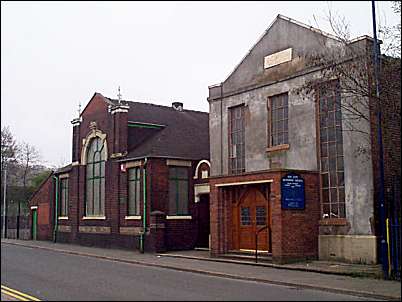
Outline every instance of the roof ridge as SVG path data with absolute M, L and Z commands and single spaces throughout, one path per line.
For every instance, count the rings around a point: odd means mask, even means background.
M 126 103 L 130 103 L 146 105 L 150 105 L 158 107 L 160 107 L 168 109 L 174 109 L 170 106 L 157 104 L 146 102 L 135 101 L 121 100 Z M 183 109 L 183 111 L 188 112 L 193 112 L 198 113 L 209 114 L 208 112 L 197 110 L 187 109 Z M 105 97 L 107 99 L 114 102 L 118 102 L 118 100 Z

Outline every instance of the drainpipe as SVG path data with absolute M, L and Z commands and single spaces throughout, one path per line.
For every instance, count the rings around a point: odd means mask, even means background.
M 145 242 L 146 226 L 146 204 L 147 206 L 146 199 L 146 171 L 147 157 L 145 157 L 145 159 L 143 167 L 143 231 L 140 236 L 140 252 L 143 253 L 144 253 Z
M 58 183 L 59 180 L 57 176 L 53 176 L 53 180 L 54 179 L 56 184 L 55 201 L 55 218 L 53 234 L 53 240 L 55 244 L 56 242 L 57 237 L 58 219 L 58 190 L 59 186 Z

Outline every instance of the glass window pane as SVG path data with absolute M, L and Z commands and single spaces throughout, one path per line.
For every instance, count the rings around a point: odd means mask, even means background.
M 320 138 L 321 142 L 326 142 L 328 141 L 327 134 L 328 128 L 322 128 L 320 132 Z
M 337 189 L 335 188 L 331 188 L 330 191 L 330 202 L 331 204 L 336 203 L 337 203 L 338 199 L 337 201 Z
M 328 171 L 329 166 L 328 165 L 328 158 L 326 157 L 322 157 L 321 160 L 321 171 L 324 172 Z
M 86 215 L 93 215 L 93 191 L 92 180 L 89 180 L 88 179 L 86 189 L 87 187 L 86 194 Z
M 344 142 L 343 141 L 342 134 L 342 129 L 340 127 L 336 127 L 336 141 L 340 143 Z
M 337 143 L 336 150 L 337 150 L 337 154 L 338 156 L 342 156 L 343 154 L 343 144 L 341 143 Z
M 340 218 L 344 218 L 346 217 L 345 212 L 345 203 L 340 203 L 338 204 L 339 210 L 339 214 L 338 214 Z
M 335 133 L 335 128 L 331 127 L 329 128 L 328 129 L 328 141 L 334 141 L 336 140 Z
M 328 126 L 330 127 L 334 127 L 335 125 L 335 121 L 334 112 L 330 111 L 329 113 L 328 111 Z
M 188 177 L 188 169 L 186 168 L 179 167 L 181 168 L 177 168 L 177 178 L 182 179 L 187 179 Z
M 89 179 L 93 178 L 93 164 L 87 164 L 86 171 L 86 178 Z
M 339 213 L 338 208 L 339 204 L 337 203 L 333 203 L 335 204 L 331 204 L 331 217 L 333 218 L 337 218 L 339 217 Z
M 322 202 L 324 203 L 328 203 L 329 201 L 329 190 L 327 189 L 323 189 L 322 192 L 322 198 L 323 198 Z
M 341 111 L 339 110 L 335 112 L 335 117 L 336 123 L 337 125 L 341 125 L 342 118 Z
M 320 119 L 320 127 L 323 128 L 328 126 L 327 115 L 325 114 L 321 114 Z
M 284 134 L 283 142 L 284 144 L 288 144 L 288 134 L 287 130 Z
M 99 162 L 94 164 L 93 165 L 93 169 L 94 177 L 100 177 L 100 166 L 101 166 Z
M 283 132 L 284 130 L 284 121 L 282 120 L 277 122 L 278 132 Z
M 328 174 L 326 173 L 321 175 L 322 179 L 322 187 L 325 188 L 329 187 L 329 183 Z
M 135 168 L 131 168 L 129 169 L 128 170 L 128 180 L 134 180 L 135 178 L 136 169 Z
M 104 216 L 105 214 L 105 178 L 101 178 L 100 181 L 100 208 L 99 215 Z
M 326 143 L 322 143 L 321 146 L 321 157 L 328 157 L 328 144 Z
M 241 224 L 244 225 L 251 225 L 251 219 L 250 208 L 248 207 L 241 207 Z
M 177 170 L 176 172 L 177 168 L 175 167 L 170 167 L 169 170 L 169 178 L 176 178 L 177 176 Z
M 272 135 L 276 134 L 276 133 L 278 130 L 276 122 L 273 122 L 272 125 L 271 132 L 272 130 Z
M 334 99 L 332 97 L 328 97 L 327 99 L 328 109 L 329 111 L 334 110 Z
M 344 169 L 344 167 L 343 156 L 339 156 L 341 157 L 337 157 L 337 170 L 339 171 L 343 171 Z
M 336 156 L 336 144 L 334 143 L 329 143 L 328 146 L 329 150 L 328 148 L 329 156 L 331 158 L 335 158 Z
M 334 169 L 332 172 L 331 170 L 329 174 L 330 176 L 330 187 L 336 187 L 337 185 L 336 173 Z
M 176 215 L 177 213 L 177 190 L 176 181 L 169 180 L 169 214 Z
M 320 99 L 320 109 L 321 113 L 326 112 L 327 112 L 327 103 L 326 98 L 322 97 Z
M 338 186 L 344 186 L 344 174 L 345 173 L 341 172 L 336 173 L 338 174 Z
M 136 213 L 136 207 L 135 209 L 136 203 L 136 187 L 135 189 L 136 182 L 134 181 L 129 181 L 128 184 L 128 214 L 131 215 L 135 215 Z
M 266 207 L 264 206 L 257 206 L 256 209 L 256 224 L 259 225 L 266 225 Z
M 188 214 L 188 182 L 186 181 L 180 181 L 178 182 L 179 192 L 178 212 L 178 214 L 179 214 L 183 215 Z
M 332 158 L 330 158 L 329 161 L 329 171 L 335 172 L 336 170 L 336 160 Z
M 283 120 L 284 118 L 284 112 L 283 108 L 279 108 L 278 110 L 277 108 L 277 120 Z
M 329 219 L 330 209 L 330 204 L 328 203 L 323 203 L 323 214 L 329 215 L 328 216 Z
M 93 180 L 94 188 L 94 202 L 93 200 L 94 206 L 94 215 L 99 215 L 100 211 L 100 179 L 95 179 Z
M 345 202 L 345 191 L 344 187 L 340 187 L 338 191 L 339 191 L 339 201 L 343 203 Z

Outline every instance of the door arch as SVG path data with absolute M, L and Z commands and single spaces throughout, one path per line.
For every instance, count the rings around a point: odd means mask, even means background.
M 270 220 L 269 213 L 269 204 L 267 199 L 261 191 L 256 187 L 249 187 L 245 193 L 240 198 L 237 202 L 233 204 L 232 220 L 233 226 L 233 248 L 239 250 L 256 250 L 256 234 L 258 231 L 258 245 L 257 250 L 262 251 L 270 251 L 269 241 L 270 243 L 269 236 Z

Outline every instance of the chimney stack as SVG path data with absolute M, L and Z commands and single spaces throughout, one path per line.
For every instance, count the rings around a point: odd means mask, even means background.
M 179 102 L 173 102 L 172 104 L 172 108 L 175 110 L 179 111 L 183 111 L 183 103 Z

